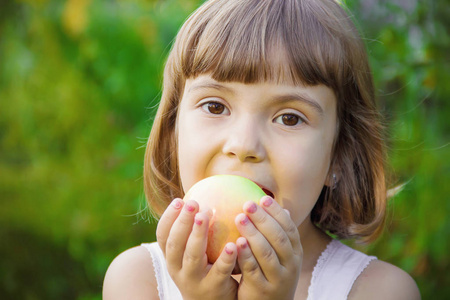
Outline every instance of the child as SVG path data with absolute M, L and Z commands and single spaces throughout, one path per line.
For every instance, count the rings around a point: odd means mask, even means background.
M 370 241 L 374 240 L 382 230 L 385 216 L 386 193 L 383 163 L 385 156 L 381 126 L 374 102 L 374 89 L 364 46 L 354 26 L 342 8 L 333 0 L 211 0 L 203 4 L 186 22 L 179 32 L 165 68 L 163 94 L 146 150 L 144 177 L 146 194 L 150 207 L 160 218 L 157 229 L 157 243 L 146 244 L 127 250 L 116 258 L 106 272 L 103 299 L 420 299 L 419 291 L 411 277 L 398 268 L 352 249 L 331 238 L 327 232 L 341 239 L 349 238 Z M 236 224 L 242 236 L 234 243 L 227 244 L 216 262 L 208 265 L 205 253 L 209 214 L 199 211 L 198 204 L 191 199 L 185 203 L 179 199 L 197 181 L 215 174 L 233 174 L 247 177 L 265 188 L 269 192 L 258 205 L 247 202 L 236 219 Z

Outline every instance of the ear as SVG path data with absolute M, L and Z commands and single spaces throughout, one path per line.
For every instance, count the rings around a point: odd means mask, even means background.
M 330 169 L 329 173 L 328 174 L 326 179 L 325 184 L 328 188 L 334 189 L 337 187 L 339 180 L 339 175 L 338 175 L 336 170 Z

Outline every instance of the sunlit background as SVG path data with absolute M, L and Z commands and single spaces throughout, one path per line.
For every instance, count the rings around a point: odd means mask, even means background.
M 147 1 L 142 0 L 124 1 L 114 0 L 22 1 L 0 0 L 0 299 L 101 299 L 102 280 L 109 264 L 118 253 L 139 243 L 153 241 L 156 222 L 147 216 L 142 185 L 142 175 L 144 148 L 160 93 L 163 64 L 177 30 L 185 18 L 203 1 L 185 0 Z M 389 135 L 389 159 L 395 179 L 391 185 L 406 183 L 403 190 L 389 203 L 389 216 L 385 233 L 381 239 L 363 250 L 401 267 L 415 277 L 424 299 L 450 299 L 449 233 L 450 189 L 450 46 L 449 27 L 450 6 L 446 0 L 345 1 L 364 34 L 370 55 L 381 108 L 386 118 Z

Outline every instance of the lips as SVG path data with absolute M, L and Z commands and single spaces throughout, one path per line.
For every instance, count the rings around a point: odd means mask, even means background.
M 265 194 L 273 198 L 275 198 L 273 192 L 272 192 L 268 189 L 264 187 L 257 183 L 256 183 L 263 191 Z
M 241 174 L 243 173 L 227 172 L 222 174 L 234 175 L 244 177 L 252 181 L 262 189 L 265 194 L 275 199 L 275 196 L 273 192 L 265 186 L 253 180 L 249 177 L 244 175 Z M 219 174 L 221 174 L 220 172 Z
M 269 190 L 265 188 L 262 188 L 262 189 L 266 194 L 267 195 L 273 198 L 274 198 L 274 194 Z
M 265 194 L 273 198 L 275 198 L 274 193 L 270 190 L 264 186 L 260 184 L 259 183 L 252 180 L 255 184 L 256 184 L 262 189 Z

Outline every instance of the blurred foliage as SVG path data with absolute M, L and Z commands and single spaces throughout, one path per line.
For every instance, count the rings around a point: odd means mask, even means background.
M 118 253 L 142 242 L 154 240 L 155 221 L 148 220 L 142 188 L 142 165 L 145 142 L 151 126 L 151 118 L 160 95 L 163 63 L 179 26 L 201 1 L 189 0 L 144 1 L 52 0 L 0 0 L 0 239 L 2 244 L 0 248 L 0 299 L 101 299 L 102 280 L 108 265 Z M 387 1 L 365 0 L 361 1 L 345 1 L 365 36 L 377 85 L 381 108 L 386 117 L 389 134 L 390 162 L 395 180 L 392 185 L 406 183 L 403 189 L 389 204 L 390 215 L 385 233 L 379 241 L 363 249 L 406 270 L 416 279 L 424 299 L 448 299 L 450 295 L 449 256 L 450 204 L 448 200 L 450 176 L 450 103 L 450 69 L 449 4 L 444 0 L 433 1 L 403 0 Z

